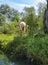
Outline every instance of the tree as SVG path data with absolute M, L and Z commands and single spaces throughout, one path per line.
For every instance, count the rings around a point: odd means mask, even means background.
M 5 22 L 5 17 L 1 12 L 0 14 L 0 26 L 3 26 L 4 25 L 6 21 Z
M 7 17 L 11 19 L 12 20 L 14 20 L 15 16 L 19 14 L 18 10 L 16 10 L 13 8 L 12 8 L 6 4 L 7 5 L 2 4 L 0 7 L 0 13 L 7 15 Z
M 15 18 L 16 22 L 20 22 L 20 18 L 19 15 L 16 15 Z
M 39 28 L 42 33 L 43 31 L 43 21 L 44 13 L 46 8 L 46 4 L 44 3 L 39 2 L 38 5 L 38 27 L 39 25 L 38 29 Z
M 38 5 L 38 15 L 43 14 L 44 14 L 44 12 L 46 8 L 46 4 L 44 3 L 39 2 Z
M 26 20 L 27 25 L 29 25 L 29 33 L 31 34 L 35 33 L 35 29 L 38 30 L 36 29 L 37 25 L 36 16 L 34 7 L 30 7 L 29 9 L 29 7 L 25 7 L 24 10 L 25 10 L 24 15 L 24 17 L 22 18 L 25 22 Z

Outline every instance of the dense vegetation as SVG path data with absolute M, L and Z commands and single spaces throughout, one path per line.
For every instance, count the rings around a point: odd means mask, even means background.
M 26 12 L 19 13 L 17 10 L 13 9 L 7 5 L 1 5 L 0 8 L 0 52 L 1 54 L 1 50 L 4 54 L 6 54 L 8 58 L 12 59 L 14 62 L 16 59 L 16 58 L 20 59 L 26 63 L 30 64 L 28 65 L 33 65 L 31 64 L 36 65 L 48 65 L 48 35 L 44 34 L 43 18 L 43 15 L 46 7 L 45 4 L 39 3 L 38 11 L 38 15 L 36 15 L 35 8 L 34 7 L 30 7 L 29 9 L 29 7 L 25 7 L 24 10 Z M 20 36 L 20 32 L 18 31 L 20 31 L 18 26 L 15 25 L 19 24 L 20 21 L 25 21 L 29 27 L 28 28 L 26 32 L 26 34 L 25 36 L 22 32 L 22 36 Z
M 32 61 L 33 65 L 48 65 L 48 36 L 43 36 L 39 37 L 41 36 L 36 37 L 32 36 L 28 36 L 26 37 L 14 37 L 16 38 L 12 39 L 12 41 L 10 40 L 9 42 L 9 38 L 6 42 L 6 40 L 2 41 L 1 39 L 0 44 L 0 50 L 2 50 L 6 55 L 7 53 L 7 55 L 10 59 L 15 58 L 13 59 L 19 58 L 23 60 L 26 60 L 24 61 L 29 63 L 30 62 L 31 63 Z

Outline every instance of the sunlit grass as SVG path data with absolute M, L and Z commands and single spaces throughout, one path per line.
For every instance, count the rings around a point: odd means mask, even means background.
M 9 35 L 5 34 L 0 34 L 0 43 L 1 41 L 2 45 L 6 45 L 7 43 L 13 40 L 15 35 L 13 34 L 7 34 Z
M 13 40 L 14 36 L 13 34 L 11 35 L 0 34 L 0 40 Z

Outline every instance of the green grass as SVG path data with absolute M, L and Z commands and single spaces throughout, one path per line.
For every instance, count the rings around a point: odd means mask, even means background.
M 11 34 L 6 35 L 8 34 L 4 35 L 6 34 L 0 34 L 0 44 L 4 46 L 9 42 L 13 40 L 15 35 L 13 34 L 9 35 Z
M 24 38 L 20 37 L 15 37 L 13 41 L 14 42 L 10 42 L 9 45 L 6 46 L 8 46 L 7 51 L 9 51 L 10 54 L 12 54 L 12 56 L 17 56 L 23 59 L 26 57 L 28 60 L 29 58 L 31 62 L 35 62 L 39 65 L 41 65 L 41 63 L 44 63 L 42 65 L 47 65 L 48 63 L 48 35 L 46 36 L 42 37 L 44 36 L 40 37 L 41 36 L 36 37 L 32 36 L 22 37 Z M 12 48 L 11 46 L 12 44 Z M 10 48 L 12 49 L 9 49 Z M 38 62 L 39 62 L 39 63 L 38 64 Z
M 4 34 L 2 34 L 0 35 L 0 40 L 2 44 L 4 43 L 4 45 L 2 45 L 3 46 L 3 48 L 1 48 L 3 50 L 3 52 L 5 52 L 5 54 L 7 54 L 8 56 L 12 58 L 12 57 L 19 57 L 21 59 L 21 58 L 24 59 L 26 57 L 27 59 L 30 59 L 31 62 L 35 62 L 35 63 L 38 63 L 38 65 L 41 65 L 41 63 L 43 63 L 42 65 L 48 65 L 48 35 L 45 35 L 45 36 L 40 35 L 36 37 L 35 36 L 26 36 L 25 37 L 23 36 L 23 37 L 19 36 L 18 37 L 13 34 L 10 35 L 4 35 Z M 7 43 L 7 45 L 5 45 Z M 3 42 L 2 42 L 3 39 Z M 6 40 L 7 40 L 7 41 Z M 38 62 L 39 62 L 39 63 Z
M 4 34 L 0 34 L 0 40 L 13 40 L 14 36 L 14 34 L 10 35 L 5 34 L 7 35 Z

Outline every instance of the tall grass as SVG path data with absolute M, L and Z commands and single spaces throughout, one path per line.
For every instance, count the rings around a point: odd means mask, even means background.
M 48 36 L 42 37 L 36 37 L 32 36 L 29 36 L 25 37 L 15 37 L 13 41 L 9 42 L 3 50 L 8 56 L 12 58 L 15 57 L 20 57 L 18 58 L 28 60 L 33 63 L 33 65 L 35 64 L 38 65 L 47 65 L 48 63 Z
M 34 65 L 48 65 L 48 35 L 44 36 L 36 36 L 38 37 L 32 36 L 20 37 L 21 36 L 15 37 L 11 35 L 11 36 L 5 36 L 3 40 L 6 40 L 6 37 L 7 37 L 8 40 L 6 46 L 2 45 L 0 45 L 4 47 L 2 48 L 1 46 L 1 50 L 6 54 L 7 54 L 8 57 L 13 58 L 19 58 L 28 62 L 30 62 Z M 1 35 L 0 37 L 2 38 Z M 11 40 L 11 41 L 10 42 L 10 40 Z M 9 41 L 9 42 L 8 43 L 8 41 Z M 1 41 L 1 43 L 2 43 L 2 42 Z M 5 43 L 6 43 L 6 42 L 5 41 Z

